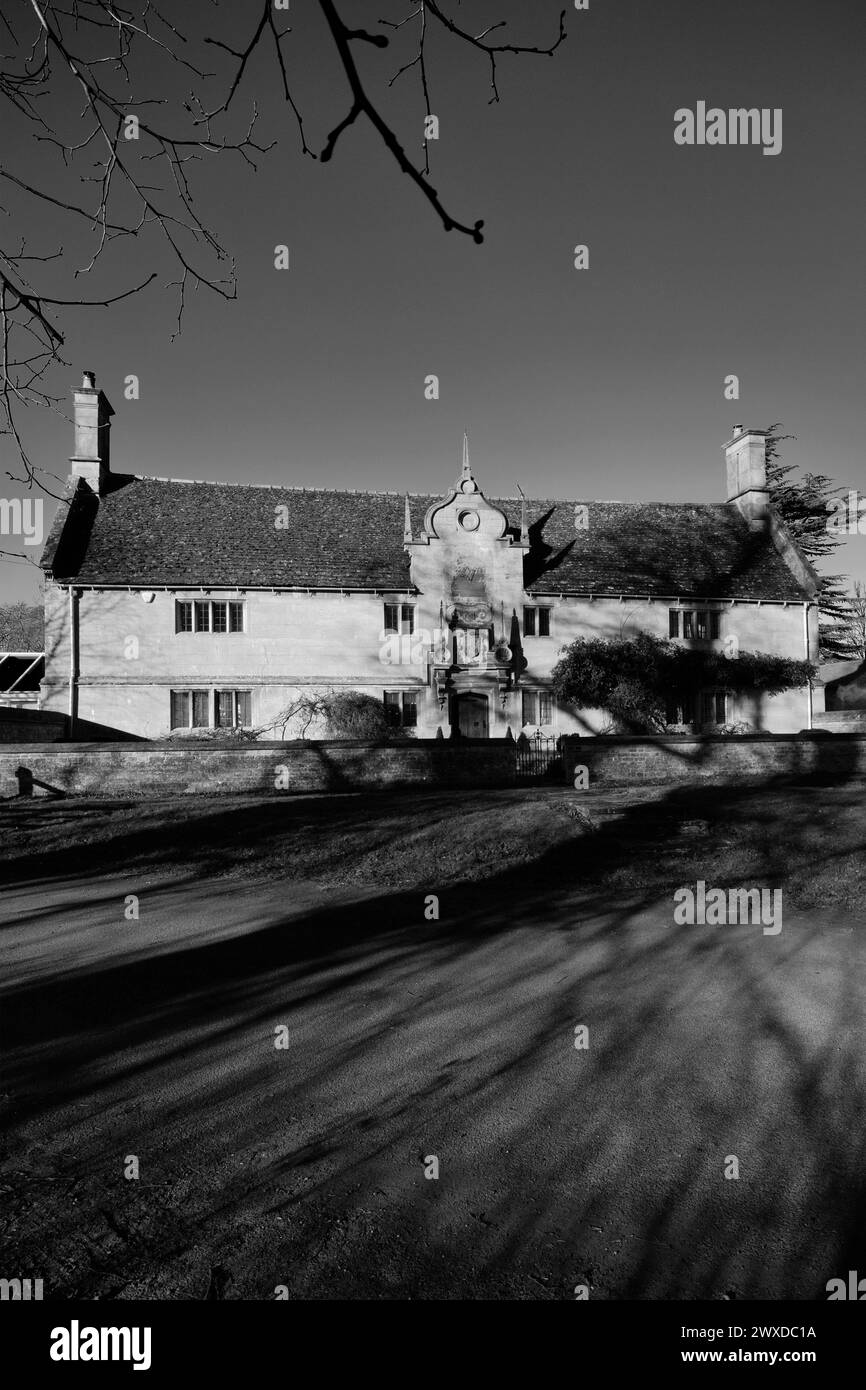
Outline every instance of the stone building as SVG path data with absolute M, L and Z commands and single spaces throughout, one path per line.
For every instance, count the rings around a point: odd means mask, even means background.
M 738 426 L 726 446 L 727 501 L 645 503 L 490 497 L 483 492 L 464 450 L 461 474 L 442 494 L 421 495 L 190 481 L 115 473 L 110 466 L 111 407 L 89 372 L 75 399 L 75 451 L 66 504 L 60 506 L 41 561 L 45 574 L 46 653 L 41 706 L 102 727 L 155 739 L 181 729 L 241 725 L 272 733 L 300 691 L 354 690 L 383 701 L 393 721 L 422 736 L 500 737 L 526 730 L 589 732 L 605 728 L 606 714 L 556 708 L 549 677 L 561 648 L 579 636 L 619 637 L 644 631 L 698 646 L 725 646 L 817 661 L 816 576 L 768 505 L 763 432 Z M 768 700 L 712 690 L 697 692 L 690 709 L 670 707 L 670 718 L 708 727 L 743 720 L 775 732 L 809 728 L 821 692 L 802 688 Z

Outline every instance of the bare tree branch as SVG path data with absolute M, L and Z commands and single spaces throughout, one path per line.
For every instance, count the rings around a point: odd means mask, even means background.
M 415 72 L 426 117 L 431 114 L 427 45 L 431 19 L 451 43 L 467 43 L 490 63 L 492 102 L 499 100 L 496 63 L 500 55 L 553 54 L 565 37 L 563 11 L 557 37 L 546 48 L 507 41 L 501 20 L 474 34 L 450 16 L 440 0 L 379 0 L 384 13 L 367 28 L 344 23 L 334 0 L 317 0 L 325 37 L 349 86 L 349 108 L 329 132 L 318 155 L 310 148 L 287 57 L 298 60 L 292 28 L 279 28 L 273 0 L 252 7 L 211 0 L 209 34 L 190 37 L 174 16 L 187 14 L 186 0 L 3 0 L 0 40 L 12 50 L 0 55 L 0 107 L 5 115 L 0 187 L 8 197 L 0 212 L 31 228 L 17 250 L 0 248 L 0 435 L 9 437 L 23 467 L 23 482 L 32 487 L 45 474 L 28 455 L 18 416 L 30 407 L 57 410 L 66 395 L 52 386 L 54 375 L 68 365 L 61 356 L 65 335 L 52 310 L 68 314 L 113 305 L 142 291 L 160 272 L 128 274 L 127 289 L 100 294 L 98 278 L 117 247 L 127 249 L 125 267 L 155 243 L 178 274 L 164 283 L 178 294 L 174 338 L 181 332 L 189 288 L 202 288 L 231 301 L 237 294 L 236 265 L 199 205 L 193 176 L 204 160 L 235 155 L 255 170 L 277 141 L 259 138 L 258 91 L 245 98 L 252 81 L 261 86 L 261 63 L 269 63 L 278 96 L 297 127 L 301 153 L 328 164 L 343 133 L 362 118 L 369 122 L 402 173 L 419 189 L 446 230 L 456 230 L 481 243 L 483 221 L 463 222 L 449 212 L 430 181 L 430 145 L 425 135 L 422 167 L 415 166 L 394 126 L 383 116 L 372 80 L 358 70 L 352 46 L 388 50 L 392 41 L 375 27 L 392 30 L 395 46 L 417 37 L 417 50 L 400 56 L 385 92 L 402 76 Z M 90 276 L 88 296 L 70 297 L 67 286 L 81 276 Z M 213 71 L 202 57 L 213 54 Z

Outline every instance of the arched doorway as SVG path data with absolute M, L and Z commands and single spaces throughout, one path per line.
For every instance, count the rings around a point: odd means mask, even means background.
M 466 692 L 455 695 L 452 716 L 452 729 L 462 738 L 485 739 L 489 737 L 489 724 L 488 699 L 486 695 L 475 692 Z

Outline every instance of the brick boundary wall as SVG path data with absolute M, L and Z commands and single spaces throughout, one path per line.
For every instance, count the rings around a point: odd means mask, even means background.
M 167 743 L 111 744 L 105 743 L 27 744 L 0 747 L 0 796 L 9 798 L 32 785 L 34 794 L 58 793 L 107 798 L 257 792 L 285 795 L 294 792 L 350 791 L 365 788 L 415 786 L 475 787 L 512 785 L 514 778 L 515 746 L 503 740 L 457 746 L 440 740 L 415 740 L 404 743 L 368 743 L 304 740 L 288 743 L 259 742 L 243 746 Z M 277 777 L 288 785 L 278 789 Z
M 563 758 L 568 784 L 573 784 L 575 767 L 583 764 L 589 771 L 589 787 L 616 787 L 640 784 L 684 784 L 739 781 L 769 781 L 778 777 L 818 777 L 841 783 L 851 778 L 866 778 L 866 734 L 831 734 L 819 732 L 783 735 L 703 736 L 678 735 L 647 737 L 564 737 Z
M 63 794 L 107 798 L 259 792 L 275 795 L 413 786 L 472 787 L 514 786 L 516 780 L 516 745 L 508 740 L 473 743 L 425 740 L 388 744 L 311 740 L 238 746 L 167 743 L 28 743 L 0 745 L 0 796 Z M 575 765 L 588 767 L 590 788 L 771 780 L 777 777 L 820 777 L 835 782 L 866 778 L 866 734 L 800 735 L 563 738 L 564 781 L 573 786 Z M 278 768 L 286 768 L 285 787 L 277 787 Z

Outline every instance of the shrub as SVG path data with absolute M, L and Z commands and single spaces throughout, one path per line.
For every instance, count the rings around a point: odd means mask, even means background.
M 718 649 L 693 649 L 645 633 L 634 638 L 609 641 L 600 638 L 578 639 L 564 649 L 552 673 L 552 687 L 558 702 L 581 709 L 591 708 L 605 710 L 617 724 L 634 733 L 658 733 L 670 731 L 666 717 L 669 697 L 693 696 L 702 689 L 713 688 L 735 693 L 760 692 L 768 696 L 806 685 L 816 673 L 808 662 L 752 652 L 740 652 L 738 659 L 729 659 Z
M 202 742 L 215 742 L 237 744 L 244 744 L 255 742 L 263 731 L 258 729 L 222 727 L 213 728 L 209 727 L 200 728 L 180 728 L 172 730 L 166 737 L 171 740 Z
M 382 701 L 362 692 L 325 690 L 305 692 L 281 713 L 271 727 L 282 738 L 340 738 L 375 741 L 405 737 L 404 731 L 389 724 Z

